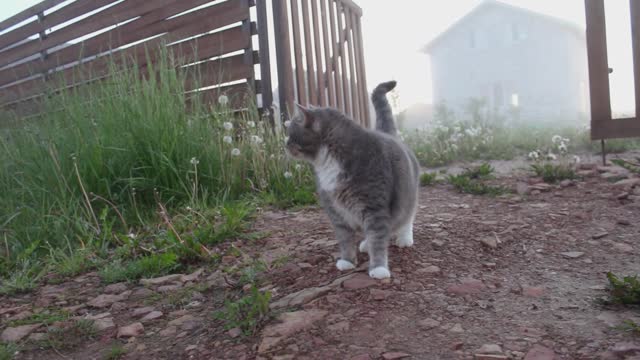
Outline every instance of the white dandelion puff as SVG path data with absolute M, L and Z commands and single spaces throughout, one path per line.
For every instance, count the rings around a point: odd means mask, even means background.
M 197 165 L 199 164 L 199 160 L 197 158 L 193 157 L 192 157 L 190 161 L 191 164 L 193 165 Z
M 288 171 L 287 170 L 284 174 L 284 177 L 287 178 L 287 179 L 292 177 L 292 173 Z
M 251 138 L 251 142 L 254 144 L 261 144 L 263 142 L 262 138 L 256 135 L 252 135 Z
M 539 153 L 537 151 L 533 151 L 528 154 L 529 159 L 534 160 L 538 160 L 539 158 Z
M 131 239 L 136 239 L 137 235 L 132 232 L 131 232 L 126 236 Z
M 547 157 L 547 160 L 556 160 L 557 158 L 558 157 L 554 154 L 550 152 L 549 152 L 546 157 Z
M 253 128 L 257 127 L 256 126 L 256 123 L 253 121 L 248 121 L 247 123 L 248 127 Z
M 567 146 L 566 143 L 563 142 L 558 146 L 558 150 L 563 153 L 566 153 L 568 149 L 567 150 Z
M 227 96 L 223 94 L 218 97 L 218 103 L 222 105 L 227 105 L 229 100 Z
M 300 170 L 302 167 L 300 164 L 296 164 L 295 167 L 296 170 Z
M 577 164 L 579 164 L 581 160 L 579 156 L 575 155 L 573 157 L 573 162 Z
M 232 140 L 231 136 L 224 136 L 223 138 L 223 142 L 230 144 L 232 143 Z
M 233 129 L 233 124 L 230 122 L 224 122 L 223 125 L 224 129 L 228 131 Z
M 559 135 L 555 135 L 552 137 L 552 141 L 555 145 L 556 144 L 562 141 L 562 137 Z
M 288 120 L 284 122 L 284 126 L 287 128 L 291 125 L 291 121 L 289 120 Z
M 240 149 L 236 148 L 234 148 L 233 150 L 232 148 L 231 155 L 234 156 L 239 156 L 241 154 Z

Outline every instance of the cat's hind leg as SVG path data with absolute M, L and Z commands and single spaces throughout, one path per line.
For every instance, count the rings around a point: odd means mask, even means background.
M 401 226 L 396 233 L 395 240 L 395 244 L 400 248 L 413 246 L 414 242 L 413 235 L 413 226 L 415 215 L 414 213 L 409 222 Z

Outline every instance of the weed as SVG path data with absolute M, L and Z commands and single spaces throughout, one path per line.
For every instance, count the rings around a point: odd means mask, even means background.
M 18 353 L 18 348 L 16 344 L 12 343 L 0 343 L 0 360 L 10 360 L 14 359 L 17 351 Z
M 215 313 L 213 317 L 226 322 L 226 328 L 229 329 L 238 327 L 243 330 L 244 335 L 250 335 L 254 334 L 261 322 L 266 319 L 269 309 L 269 303 L 271 296 L 270 292 L 260 292 L 255 285 L 252 286 L 250 294 L 234 302 L 226 301 L 224 310 Z
M 177 255 L 169 252 L 168 253 L 148 255 L 125 263 L 119 260 L 105 266 L 99 273 L 104 283 L 115 283 L 123 281 L 130 281 L 142 278 L 150 278 L 168 274 L 179 267 Z
M 636 159 L 637 162 L 625 161 L 627 160 L 619 159 L 612 159 L 611 162 L 632 172 L 633 173 L 640 174 L 640 158 Z
M 43 274 L 43 269 L 37 264 L 27 261 L 22 263 L 20 268 L 15 270 L 8 278 L 2 280 L 0 284 L 0 294 L 5 295 L 10 295 L 30 292 L 36 287 Z
M 489 164 L 482 164 L 482 165 L 472 168 L 467 169 L 462 173 L 458 175 L 449 175 L 446 180 L 459 191 L 465 193 L 476 195 L 481 195 L 498 196 L 508 192 L 508 189 L 500 186 L 494 186 L 486 184 L 483 180 L 486 180 L 492 178 L 492 174 L 494 170 Z
M 122 358 L 127 352 L 125 348 L 121 345 L 120 344 L 116 344 L 111 347 L 105 356 L 104 360 L 117 360 Z
M 435 184 L 437 179 L 437 173 L 433 173 L 425 172 L 420 175 L 420 185 L 423 186 L 430 186 Z
M 56 255 L 52 256 L 53 268 L 54 273 L 62 277 L 71 277 L 89 271 L 97 265 L 88 255 L 85 251 L 78 251 L 69 255 L 63 252 L 60 252 Z
M 576 178 L 576 174 L 573 168 L 569 165 L 565 164 L 542 163 L 540 164 L 532 164 L 531 168 L 537 176 L 542 178 L 545 182 L 550 183 L 555 183 L 564 180 L 571 180 Z
M 626 276 L 621 279 L 611 272 L 607 272 L 607 277 L 609 282 L 610 294 L 610 302 L 620 304 L 628 305 L 633 304 L 637 305 L 640 304 L 640 281 L 637 276 Z
M 640 335 L 640 324 L 637 323 L 631 320 L 624 320 L 622 324 L 617 327 L 619 330 L 632 333 L 636 335 Z
M 51 327 L 49 328 L 47 340 L 42 344 L 44 347 L 53 348 L 57 350 L 71 349 L 76 347 L 88 340 L 96 338 L 97 331 L 92 320 L 81 319 L 73 322 L 64 324 L 60 327 Z
M 251 284 L 255 284 L 260 274 L 264 272 L 267 268 L 266 264 L 262 261 L 256 259 L 251 265 L 247 266 L 240 270 L 241 276 L 240 274 L 239 283 L 240 285 Z
M 42 324 L 48 326 L 56 322 L 67 320 L 71 316 L 67 312 L 59 310 L 46 310 L 39 313 L 32 314 L 32 315 L 26 318 L 19 320 L 10 321 L 7 326 L 16 326 L 32 324 Z

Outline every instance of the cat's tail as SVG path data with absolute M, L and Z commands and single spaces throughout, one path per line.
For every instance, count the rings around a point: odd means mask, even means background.
M 389 81 L 380 84 L 373 90 L 371 98 L 376 114 L 376 130 L 382 132 L 392 135 L 396 135 L 396 129 L 393 117 L 392 109 L 386 96 L 387 93 L 396 87 L 396 81 Z

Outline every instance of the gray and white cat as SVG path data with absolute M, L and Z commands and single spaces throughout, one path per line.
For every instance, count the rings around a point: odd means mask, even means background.
M 341 255 L 336 265 L 340 271 L 356 268 L 357 259 L 356 231 L 363 230 L 365 238 L 360 244 L 359 250 L 370 254 L 369 275 L 373 278 L 387 278 L 391 276 L 388 265 L 388 246 L 393 237 L 398 247 L 413 246 L 413 223 L 417 207 L 419 166 L 413 152 L 396 137 L 396 130 L 391 109 L 385 94 L 397 86 L 395 80 L 378 85 L 371 96 L 376 112 L 376 131 L 365 129 L 336 109 L 298 106 L 299 110 L 288 129 L 287 151 L 292 157 L 308 161 L 314 168 L 320 202 L 332 222 L 340 248 Z

